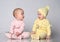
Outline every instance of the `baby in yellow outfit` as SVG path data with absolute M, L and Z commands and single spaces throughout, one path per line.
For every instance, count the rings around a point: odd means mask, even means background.
M 50 24 L 48 20 L 49 19 L 46 19 L 47 14 L 48 16 L 49 6 L 46 6 L 46 7 L 39 9 L 38 10 L 38 18 L 35 20 L 32 31 L 31 36 L 32 39 L 46 39 L 44 38 L 49 39 L 51 35 L 51 31 Z

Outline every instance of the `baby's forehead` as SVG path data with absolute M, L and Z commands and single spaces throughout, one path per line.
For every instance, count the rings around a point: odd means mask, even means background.
M 19 11 L 24 11 L 19 9 L 18 10 L 14 10 L 18 12 Z
M 25 12 L 22 10 L 17 10 L 14 12 Z

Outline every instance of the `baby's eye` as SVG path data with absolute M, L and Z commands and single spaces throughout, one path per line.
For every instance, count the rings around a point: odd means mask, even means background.
M 21 13 L 21 15 L 24 15 L 24 13 Z
M 42 15 L 40 14 L 39 14 L 37 15 Z
M 25 14 L 23 12 L 20 14 Z

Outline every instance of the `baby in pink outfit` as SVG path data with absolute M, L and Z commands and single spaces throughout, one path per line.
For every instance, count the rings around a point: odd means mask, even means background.
M 24 20 L 23 22 L 24 16 L 24 10 L 20 8 L 16 8 L 13 12 L 13 16 L 16 18 L 12 21 L 10 31 L 9 33 L 6 33 L 6 35 L 8 38 L 19 39 L 25 38 L 29 38 L 30 33 L 28 32 L 24 32 Z

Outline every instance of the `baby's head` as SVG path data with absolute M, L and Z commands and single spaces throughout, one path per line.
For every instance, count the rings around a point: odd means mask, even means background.
M 49 6 L 44 7 L 46 8 L 42 8 L 38 9 L 38 18 L 42 19 L 46 18 L 47 14 L 48 16 Z
M 24 18 L 24 10 L 21 8 L 16 8 L 15 10 L 14 8 L 13 15 L 17 20 L 23 20 Z

